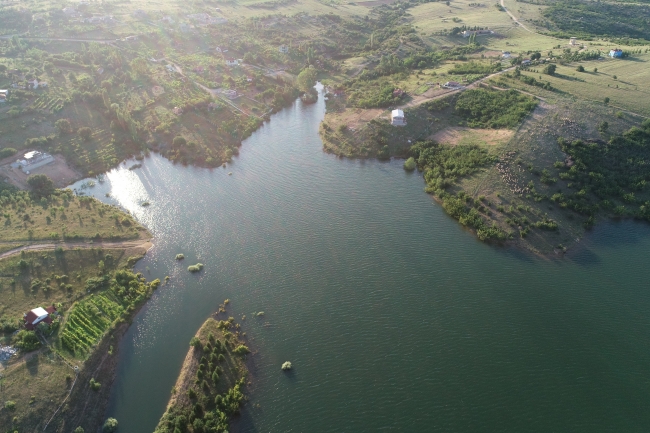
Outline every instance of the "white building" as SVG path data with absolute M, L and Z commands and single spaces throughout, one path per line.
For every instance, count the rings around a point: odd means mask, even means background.
M 287 54 L 289 51 L 289 47 L 286 45 L 281 45 L 278 49 L 280 53 Z
M 54 157 L 49 154 L 38 151 L 31 151 L 24 154 L 23 158 L 18 160 L 10 165 L 11 167 L 16 168 L 20 167 L 22 171 L 26 174 L 30 174 L 31 170 L 33 170 L 37 168 L 48 164 L 54 161 Z
M 405 118 L 403 110 L 399 109 L 396 109 L 391 111 L 391 124 L 394 126 L 405 126 L 406 124 Z
M 231 58 L 227 58 L 225 61 L 226 65 L 229 66 L 238 66 L 239 64 L 239 60 L 237 59 Z
M 571 37 L 570 40 L 570 45 L 573 46 L 574 46 L 578 45 L 577 40 L 577 38 L 575 37 Z

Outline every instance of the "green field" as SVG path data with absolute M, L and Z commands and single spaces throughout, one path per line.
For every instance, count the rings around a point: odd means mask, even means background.
M 650 58 L 650 54 L 644 53 L 631 58 L 595 60 L 566 65 L 557 65 L 557 74 L 553 76 L 530 72 L 521 72 L 538 79 L 541 74 L 543 81 L 549 81 L 552 86 L 577 98 L 598 102 L 603 102 L 606 97 L 610 98 L 610 105 L 628 111 L 650 117 Z M 576 68 L 580 65 L 584 66 L 585 72 L 577 72 Z M 596 67 L 598 72 L 593 72 Z M 541 67 L 535 69 L 541 71 Z

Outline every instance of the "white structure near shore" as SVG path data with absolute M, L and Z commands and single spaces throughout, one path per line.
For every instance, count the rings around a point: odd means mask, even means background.
M 30 151 L 24 154 L 23 158 L 19 159 L 15 162 L 11 164 L 11 168 L 19 168 L 26 174 L 30 174 L 30 171 L 34 169 L 48 164 L 55 161 L 54 157 L 49 154 L 33 150 L 35 151 Z
M 403 110 L 399 109 L 396 109 L 391 111 L 391 125 L 396 126 L 405 126 L 406 124 L 405 118 Z

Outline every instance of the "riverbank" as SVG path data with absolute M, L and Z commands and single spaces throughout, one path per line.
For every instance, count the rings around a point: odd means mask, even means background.
M 245 399 L 243 390 L 248 372 L 244 360 L 246 354 L 250 352 L 244 341 L 245 334 L 239 332 L 240 327 L 231 316 L 226 320 L 207 319 L 189 343 L 190 348 L 186 356 L 166 409 L 156 428 L 155 433 L 170 433 L 178 429 L 189 432 L 200 433 L 204 431 L 227 431 L 231 420 L 238 412 Z M 230 301 L 226 300 L 219 310 L 225 314 L 225 308 Z

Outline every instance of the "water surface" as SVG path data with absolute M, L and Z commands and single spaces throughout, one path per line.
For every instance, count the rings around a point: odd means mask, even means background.
M 253 388 L 236 429 L 243 432 L 372 432 L 377 431 L 498 432 L 633 432 L 650 431 L 650 307 L 649 278 L 650 228 L 630 222 L 599 226 L 575 253 L 556 261 L 482 244 L 447 216 L 423 191 L 423 179 L 416 173 L 404 173 L 400 162 L 347 161 L 323 153 L 317 130 L 324 113 L 323 101 L 307 107 L 299 103 L 277 114 L 242 145 L 241 155 L 228 168 L 212 170 L 174 165 L 156 154 L 146 159 L 141 169 L 130 171 L 125 166 L 108 173 L 106 182 L 89 190 L 100 199 L 122 205 L 153 231 L 155 246 L 136 267 L 150 279 L 171 276 L 171 283 L 159 289 L 122 341 L 118 373 L 109 411 L 125 433 L 151 432 L 163 411 L 194 332 L 224 299 L 229 297 L 235 317 L 248 316 L 242 323 L 254 352 Z M 198 261 L 206 265 L 201 275 L 189 274 L 185 267 Z M 296 369 L 284 375 L 279 366 L 289 359 Z M 186 254 L 184 263 L 174 261 L 176 253 Z M 251 317 L 258 310 L 266 312 L 262 318 Z

